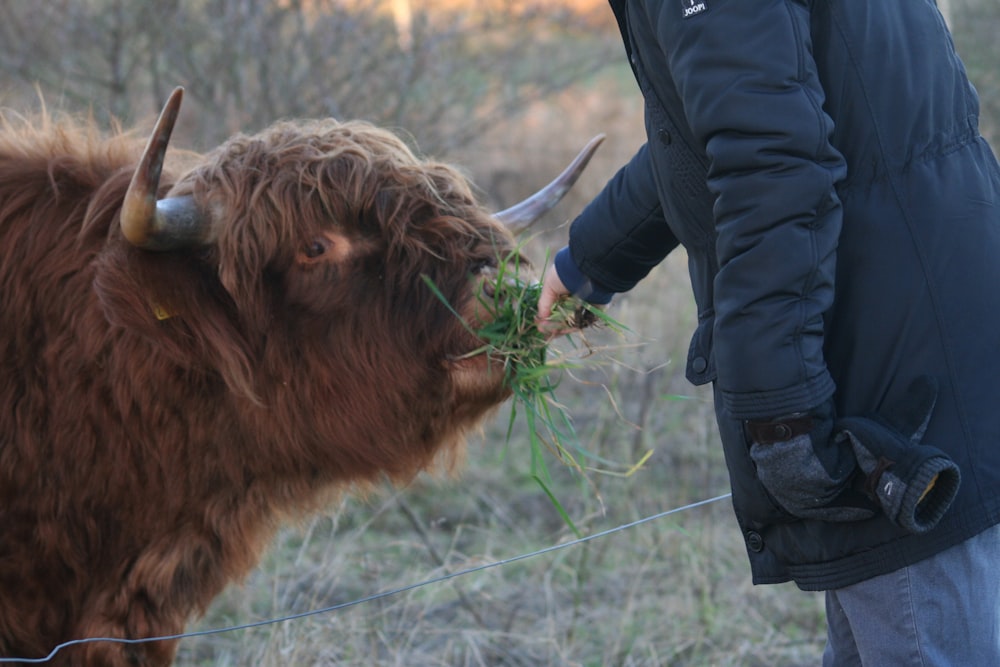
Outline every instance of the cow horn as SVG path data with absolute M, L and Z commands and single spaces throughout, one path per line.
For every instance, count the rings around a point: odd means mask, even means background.
M 157 192 L 166 149 L 179 111 L 183 95 L 183 88 L 178 87 L 172 93 L 163 108 L 126 193 L 120 217 L 120 223 L 123 234 L 129 242 L 140 248 L 157 251 L 165 251 L 205 242 L 208 230 L 205 219 L 190 196 L 176 197 L 157 200 Z
M 546 213 L 556 205 L 576 182 L 591 158 L 605 138 L 604 133 L 594 137 L 559 176 L 539 191 L 523 201 L 494 215 L 494 218 L 507 226 L 516 233 L 524 232 Z

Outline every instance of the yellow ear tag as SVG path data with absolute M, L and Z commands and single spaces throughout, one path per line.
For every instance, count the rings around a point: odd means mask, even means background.
M 154 315 L 158 320 L 162 321 L 173 317 L 173 313 L 168 311 L 159 305 L 153 305 L 153 311 Z

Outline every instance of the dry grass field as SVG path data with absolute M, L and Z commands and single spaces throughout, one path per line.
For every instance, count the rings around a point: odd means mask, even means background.
M 213 606 L 198 628 L 219 628 L 342 605 L 340 609 L 257 628 L 184 640 L 178 663 L 201 666 L 519 666 L 556 665 L 604 666 L 729 665 L 773 667 L 817 664 L 824 640 L 822 599 L 790 587 L 752 587 L 740 537 L 727 500 L 673 514 L 580 544 L 409 589 L 416 584 L 570 542 L 575 536 L 529 473 L 528 439 L 519 420 L 509 438 L 506 408 L 469 445 L 466 464 L 454 475 L 427 475 L 406 489 L 384 489 L 365 498 L 349 497 L 304 525 L 284 532 L 259 570 L 244 585 L 232 588 Z M 608 312 L 630 330 L 624 335 L 601 329 L 557 344 L 555 352 L 577 360 L 580 368 L 563 374 L 556 396 L 573 417 L 580 450 L 602 471 L 579 476 L 550 456 L 553 490 L 580 532 L 587 536 L 729 491 L 707 392 L 691 387 L 683 377 L 683 361 L 694 318 L 683 253 L 675 253 L 633 292 L 618 298 Z M 512 201 L 555 173 L 590 136 L 602 131 L 609 136 L 577 191 L 527 244 L 527 253 L 539 265 L 565 241 L 565 224 L 641 142 L 641 104 L 624 71 L 616 68 L 608 76 L 530 110 L 514 130 L 487 137 L 458 158 L 493 197 Z M 646 465 L 626 477 L 623 473 L 651 449 Z M 408 590 L 357 604 L 353 601 L 402 588 Z
M 800 592 L 794 586 L 754 587 L 728 499 L 663 516 L 581 543 L 531 474 L 529 438 L 520 419 L 508 435 L 508 405 L 469 442 L 465 464 L 452 474 L 424 475 L 407 488 L 381 488 L 363 498 L 349 493 L 319 516 L 281 532 L 261 566 L 241 585 L 228 589 L 191 630 L 212 630 L 294 615 L 296 619 L 184 639 L 176 661 L 184 667 L 559 667 L 801 667 L 818 664 L 825 640 L 822 596 Z M 488 19 L 493 8 L 548 7 L 549 2 L 358 0 L 356 6 L 376 10 L 360 30 L 347 20 L 343 34 L 301 32 L 327 51 L 272 46 L 274 8 L 289 9 L 285 32 L 305 24 L 293 10 L 323 7 L 334 13 L 351 4 L 332 0 L 144 3 L 102 2 L 0 3 L 0 104 L 27 111 L 42 97 L 49 106 L 144 117 L 156 84 L 189 85 L 191 100 L 182 123 L 192 146 L 234 128 L 254 130 L 249 122 L 297 114 L 300 96 L 313 98 L 321 113 L 351 114 L 392 124 L 433 145 L 462 147 L 438 157 L 461 164 L 497 209 L 517 201 L 553 177 L 594 134 L 608 138 L 577 187 L 525 244 L 526 253 L 539 267 L 565 243 L 568 223 L 643 141 L 642 104 L 604 0 L 558 0 L 596 17 L 572 21 L 582 32 L 530 32 L 521 21 L 483 39 L 483 29 L 498 27 L 475 16 L 480 32 L 466 40 L 466 17 L 423 34 L 420 72 L 390 38 L 374 44 L 388 22 L 399 31 L 435 26 L 413 8 L 473 6 Z M 576 426 L 576 448 L 595 470 L 582 477 L 549 456 L 550 486 L 581 535 L 593 535 L 729 492 L 727 476 L 714 426 L 710 396 L 684 380 L 684 359 L 695 320 L 683 251 L 677 251 L 633 291 L 614 300 L 607 313 L 629 329 L 624 335 L 601 329 L 557 343 L 553 353 L 577 360 L 578 368 L 562 373 L 557 396 Z M 998 137 L 1000 98 L 997 76 L 996 0 L 954 0 L 957 39 L 982 95 L 986 135 Z M 470 117 L 509 90 L 515 99 L 543 99 L 510 119 L 487 117 L 496 126 L 469 143 L 443 141 L 456 134 L 451 119 Z M 621 62 L 553 97 L 554 80 L 597 70 L 573 66 L 603 60 L 607 47 Z M 174 16 L 188 16 L 188 24 L 158 25 Z M 127 70 L 137 75 L 127 82 L 113 77 Z M 643 467 L 625 474 L 651 451 Z

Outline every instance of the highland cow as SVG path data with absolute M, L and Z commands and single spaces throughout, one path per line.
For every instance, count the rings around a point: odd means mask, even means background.
M 179 89 L 170 99 L 145 151 L 128 133 L 104 138 L 89 124 L 5 119 L 0 127 L 0 657 L 43 657 L 65 640 L 94 637 L 140 638 L 178 633 L 229 583 L 249 573 L 280 522 L 320 508 L 332 491 L 387 478 L 404 483 L 436 460 L 456 454 L 466 433 L 509 395 L 487 356 L 467 354 L 480 346 L 471 326 L 454 315 L 479 318 L 476 295 L 490 287 L 500 264 L 517 258 L 517 246 L 500 219 L 534 217 L 553 204 L 587 161 L 587 151 L 541 194 L 503 215 L 491 216 L 478 202 L 467 180 L 450 166 L 418 158 L 395 135 L 365 123 L 332 121 L 282 122 L 254 136 L 237 135 L 181 171 L 162 164 L 181 95 Z M 175 640 L 131 645 L 99 641 L 62 650 L 55 665 L 167 665 L 175 655 Z

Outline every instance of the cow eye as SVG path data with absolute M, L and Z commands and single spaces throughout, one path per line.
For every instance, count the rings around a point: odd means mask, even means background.
M 470 266 L 469 270 L 472 275 L 477 275 L 485 269 L 492 267 L 496 265 L 495 261 L 486 259 L 482 259 L 473 262 Z
M 314 259 L 322 255 L 327 251 L 328 243 L 321 239 L 314 239 L 307 247 L 305 253 L 307 258 Z

